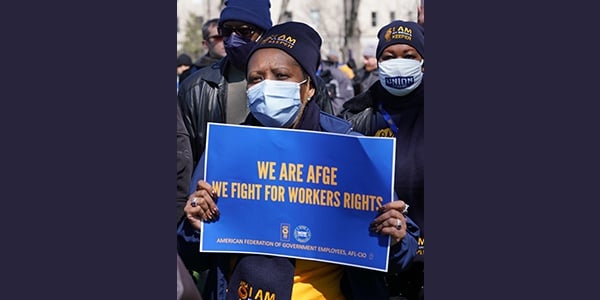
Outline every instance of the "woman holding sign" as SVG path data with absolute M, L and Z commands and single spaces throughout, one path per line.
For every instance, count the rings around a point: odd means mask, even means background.
M 383 272 L 337 264 L 300 259 L 261 255 L 238 255 L 223 253 L 199 253 L 199 232 L 202 222 L 218 222 L 221 212 L 216 204 L 217 195 L 212 186 L 202 180 L 202 159 L 194 173 L 192 182 L 197 183 L 196 189 L 190 196 L 185 208 L 186 217 L 178 226 L 178 252 L 188 267 L 195 270 L 211 269 L 203 295 L 204 299 L 365 299 L 388 300 L 389 296 Z M 352 134 L 349 122 L 322 112 L 314 100 L 316 89 L 316 70 L 320 60 L 321 39 L 318 33 L 304 23 L 288 22 L 274 26 L 266 32 L 261 42 L 251 51 L 247 66 L 247 93 L 250 112 L 243 125 L 261 126 Z M 388 259 L 391 271 L 406 269 L 415 256 L 419 229 L 404 213 L 407 207 L 403 201 L 393 201 L 380 207 L 371 225 L 371 231 L 392 238 Z M 316 151 L 313 147 L 306 151 Z

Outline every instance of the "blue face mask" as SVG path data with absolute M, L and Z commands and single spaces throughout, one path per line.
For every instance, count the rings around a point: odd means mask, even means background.
M 245 71 L 246 67 L 246 63 L 249 55 L 252 49 L 257 43 L 253 41 L 239 36 L 235 34 L 231 34 L 228 38 L 224 39 L 224 47 L 227 54 L 228 59 L 237 70 Z
M 299 111 L 301 105 L 300 94 L 300 85 L 308 80 L 305 80 L 299 83 L 287 81 L 269 80 L 263 80 L 263 81 L 248 89 L 247 96 L 249 109 L 257 120 L 266 127 L 288 127 L 292 125 Z

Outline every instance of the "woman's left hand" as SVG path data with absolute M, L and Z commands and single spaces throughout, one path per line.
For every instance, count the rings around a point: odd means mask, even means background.
M 408 205 L 399 199 L 386 204 L 378 209 L 378 216 L 373 221 L 370 226 L 370 230 L 383 235 L 387 235 L 391 236 L 391 245 L 393 246 L 402 240 L 406 235 L 406 219 L 405 215 Z

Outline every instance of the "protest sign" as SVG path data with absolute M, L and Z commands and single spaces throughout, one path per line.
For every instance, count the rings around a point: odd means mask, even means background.
M 209 123 L 204 177 L 217 193 L 220 216 L 216 222 L 203 223 L 201 230 L 200 252 L 211 252 L 252 253 L 299 258 L 340 264 L 383 271 L 388 271 L 389 238 L 369 231 L 369 225 L 376 216 L 378 208 L 393 200 L 393 183 L 395 156 L 395 138 L 355 136 L 322 132 L 236 125 Z

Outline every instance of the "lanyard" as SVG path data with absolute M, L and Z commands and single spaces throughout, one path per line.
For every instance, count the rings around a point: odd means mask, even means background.
M 388 124 L 389 128 L 393 131 L 395 137 L 396 135 L 397 137 L 398 129 L 396 125 L 389 114 L 384 110 L 382 105 L 383 104 L 379 103 L 378 108 L 384 119 Z

